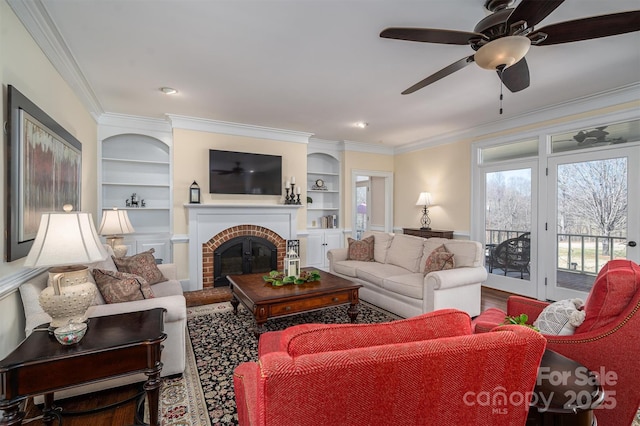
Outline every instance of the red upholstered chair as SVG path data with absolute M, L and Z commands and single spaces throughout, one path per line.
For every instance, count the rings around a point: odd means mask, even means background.
M 515 325 L 500 327 L 494 332 L 475 335 L 471 333 L 471 321 L 466 313 L 451 308 L 383 324 L 299 325 L 281 331 L 262 334 L 259 346 L 259 361 L 239 364 L 234 373 L 234 385 L 240 425 L 314 425 L 448 425 L 481 425 L 502 426 L 525 425 L 531 392 L 535 385 L 538 367 L 545 348 L 545 338 L 529 328 Z
M 547 342 L 547 348 L 577 361 L 591 370 L 600 373 L 607 398 L 603 404 L 596 412 L 598 426 L 626 426 L 631 424 L 640 404 L 640 266 L 629 260 L 612 260 L 603 267 L 596 279 L 585 304 L 586 319 L 576 330 L 574 335 L 565 336 L 545 335 Z M 518 296 L 513 296 L 508 299 L 507 312 L 493 308 L 486 311 L 474 319 L 473 323 L 476 333 L 487 332 L 503 322 L 506 315 L 513 316 L 526 313 L 531 324 L 549 303 L 539 301 Z

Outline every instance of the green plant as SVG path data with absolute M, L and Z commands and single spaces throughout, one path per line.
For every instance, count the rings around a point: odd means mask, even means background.
M 517 316 L 506 316 L 504 321 L 503 324 L 505 324 L 510 325 L 510 324 L 527 326 L 528 327 L 533 329 L 534 330 L 539 332 L 538 328 L 532 325 L 527 323 L 528 319 L 528 315 L 523 313 Z
M 284 273 L 277 271 L 273 270 L 267 275 L 263 276 L 263 280 L 269 283 L 273 286 L 282 286 L 292 284 L 297 285 L 309 282 L 318 281 L 321 277 L 319 271 L 315 270 L 309 271 L 301 271 L 300 275 L 299 277 L 291 276 L 285 276 Z

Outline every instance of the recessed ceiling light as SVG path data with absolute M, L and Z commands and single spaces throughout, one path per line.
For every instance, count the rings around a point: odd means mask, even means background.
M 159 90 L 168 95 L 170 95 L 178 93 L 178 91 L 176 89 L 168 87 L 163 87 Z
M 355 125 L 356 127 L 364 129 L 365 128 L 368 126 L 368 123 L 364 122 L 359 122 L 355 123 Z

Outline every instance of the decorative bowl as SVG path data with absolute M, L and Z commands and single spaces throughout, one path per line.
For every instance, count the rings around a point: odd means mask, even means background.
M 78 343 L 84 336 L 86 332 L 87 328 L 87 324 L 83 322 L 73 322 L 63 326 L 55 329 L 54 334 L 59 343 L 63 345 L 70 345 Z

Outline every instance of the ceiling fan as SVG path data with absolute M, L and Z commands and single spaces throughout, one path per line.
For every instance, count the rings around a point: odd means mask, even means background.
M 483 68 L 497 71 L 502 83 L 512 92 L 518 92 L 528 87 L 530 83 L 529 69 L 524 57 L 531 46 L 545 46 L 617 35 L 640 30 L 640 11 L 630 11 L 579 19 L 557 23 L 538 29 L 533 28 L 561 5 L 565 0 L 521 0 L 517 7 L 509 8 L 516 0 L 486 0 L 484 7 L 492 13 L 480 21 L 472 32 L 425 28 L 387 28 L 380 33 L 380 37 L 393 39 L 442 44 L 469 45 L 476 53 L 465 57 L 442 69 L 405 90 L 401 94 L 410 94 L 451 74 L 474 62 Z

